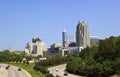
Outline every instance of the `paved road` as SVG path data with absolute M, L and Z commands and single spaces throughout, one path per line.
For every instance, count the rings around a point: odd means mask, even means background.
M 29 75 L 30 74 L 25 71 L 26 70 L 21 69 L 21 71 L 18 71 L 18 67 L 14 66 L 10 66 L 8 70 L 7 71 L 6 66 L 9 66 L 5 64 L 0 64 L 1 68 L 0 66 L 0 77 L 32 77 Z
M 82 77 L 80 76 L 75 75 L 71 74 L 68 74 L 68 76 L 64 76 L 64 72 L 66 65 L 67 64 L 63 64 L 63 65 L 56 66 L 48 68 L 48 69 L 50 72 L 51 73 L 55 76 L 57 75 L 61 77 Z M 56 71 L 57 68 L 58 71 Z

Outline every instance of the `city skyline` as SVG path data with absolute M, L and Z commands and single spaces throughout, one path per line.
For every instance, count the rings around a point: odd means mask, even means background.
M 66 29 L 68 33 L 73 34 L 75 39 L 75 37 L 76 25 L 78 21 L 85 21 L 88 25 L 90 33 L 90 35 L 97 36 L 98 36 L 101 38 L 106 38 L 112 36 L 119 36 L 120 34 L 120 29 L 119 31 L 120 26 L 120 22 L 119 24 L 120 18 L 120 8 L 119 10 L 120 4 L 119 6 L 120 1 L 118 0 L 99 0 L 101 1 L 92 0 L 88 1 L 84 0 L 70 0 L 72 1 L 67 0 L 63 0 L 57 1 L 53 0 L 47 1 L 43 1 L 35 0 L 37 1 L 29 0 L 19 0 L 21 1 L 15 0 L 3 0 L 5 1 L 0 1 L 0 37 L 1 35 L 0 42 L 0 50 L 8 49 L 9 48 L 17 50 L 24 50 L 25 48 L 26 43 L 30 41 L 32 37 L 37 36 L 41 38 L 45 43 L 48 46 L 46 47 L 50 47 L 51 44 L 56 43 L 62 43 L 62 39 L 61 33 L 64 28 Z

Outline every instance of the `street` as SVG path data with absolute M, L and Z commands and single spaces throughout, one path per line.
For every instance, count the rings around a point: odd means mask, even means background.
M 63 64 L 61 65 L 48 68 L 49 72 L 50 71 L 51 74 L 52 72 L 53 76 L 57 76 L 57 75 L 61 77 L 80 77 L 82 76 L 79 76 L 71 74 L 68 73 L 67 76 L 64 75 L 65 72 L 64 72 L 66 65 L 67 64 Z
M 18 70 L 18 67 L 14 66 L 12 66 L 10 65 L 11 66 L 7 69 L 5 68 L 9 65 L 6 64 L 0 64 L 0 77 L 32 77 L 28 74 L 30 73 L 27 73 L 24 69 Z

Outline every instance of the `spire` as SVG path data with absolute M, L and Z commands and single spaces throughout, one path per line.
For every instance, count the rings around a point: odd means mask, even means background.
M 66 32 L 66 29 L 64 28 L 63 32 Z

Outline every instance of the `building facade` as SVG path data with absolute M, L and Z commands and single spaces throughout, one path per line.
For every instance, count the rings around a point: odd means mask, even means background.
M 90 36 L 90 43 L 91 47 L 93 45 L 98 45 L 100 41 L 99 42 L 99 37 L 97 36 Z
M 26 48 L 25 51 L 27 54 L 27 55 L 36 56 L 40 55 L 43 56 L 43 53 L 47 51 L 47 49 L 45 43 L 40 39 L 38 38 L 40 37 L 35 37 L 32 39 L 32 43 L 28 43 L 26 47 L 24 48 Z
M 52 56 L 58 54 L 62 55 L 61 54 L 61 50 L 63 46 L 61 45 L 63 44 L 59 44 L 55 43 L 51 45 L 49 49 L 48 47 L 48 50 L 47 55 Z
M 87 25 L 84 21 L 82 22 L 78 22 L 76 29 L 76 45 L 80 48 L 87 48 L 85 47 L 90 46 L 90 37 L 89 30 Z M 80 49 L 79 48 L 79 50 L 80 50 Z

